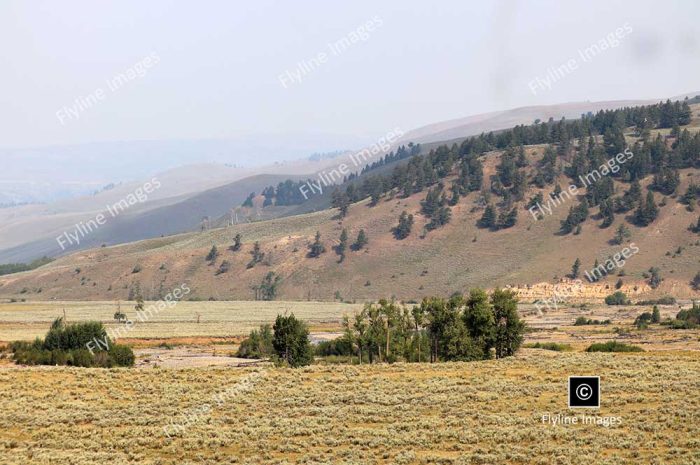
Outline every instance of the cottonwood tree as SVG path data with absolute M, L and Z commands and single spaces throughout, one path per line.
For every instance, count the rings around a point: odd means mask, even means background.
M 243 341 L 242 341 L 236 354 L 236 357 L 245 358 L 256 358 L 258 359 L 271 357 L 275 351 L 273 344 L 273 335 L 272 328 L 268 323 L 260 326 L 259 330 L 252 330 L 248 337 Z
M 306 324 L 296 318 L 293 313 L 288 316 L 278 315 L 273 326 L 273 346 L 279 359 L 291 367 L 298 367 L 308 365 L 313 361 L 313 351 L 309 339 L 309 333 Z
M 360 364 L 366 359 L 371 363 L 400 360 L 424 362 L 423 347 L 428 348 L 430 362 L 457 360 L 465 361 L 487 359 L 493 356 L 502 357 L 513 355 L 521 345 L 524 326 L 517 313 L 517 300 L 512 292 L 497 290 L 490 296 L 482 290 L 474 289 L 466 299 L 459 293 L 448 299 L 433 297 L 424 299 L 421 304 L 412 308 L 402 307 L 392 301 L 382 300 L 375 304 L 368 304 L 352 318 L 346 316 L 343 320 L 345 346 L 353 349 L 348 355 L 358 354 Z
M 500 358 L 514 355 L 517 350 L 522 344 L 524 328 L 524 324 L 520 319 L 517 310 L 517 299 L 513 291 L 496 289 L 491 296 L 491 304 L 493 308 L 495 323 L 495 337 L 494 344 L 496 357 Z
M 271 271 L 266 274 L 260 285 L 252 287 L 255 292 L 255 300 L 261 300 L 270 301 L 275 299 L 277 295 L 278 289 L 282 282 L 281 276 Z

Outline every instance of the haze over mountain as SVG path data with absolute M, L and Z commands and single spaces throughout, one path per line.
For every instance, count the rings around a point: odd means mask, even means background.
M 367 301 L 398 292 L 405 299 L 420 299 L 426 287 L 445 295 L 475 286 L 515 286 L 524 298 L 535 299 L 552 292 L 551 285 L 570 273 L 573 262 L 583 259 L 582 273 L 595 269 L 625 248 L 636 250 L 625 265 L 614 265 L 597 282 L 585 284 L 585 297 L 602 300 L 615 287 L 638 299 L 667 294 L 687 299 L 695 293 L 690 283 L 698 269 L 700 222 L 694 207 L 700 197 L 700 97 L 684 101 L 598 112 L 576 120 L 552 120 L 449 142 L 443 145 L 428 142 L 417 156 L 394 159 L 377 157 L 375 166 L 341 186 L 340 197 L 326 193 L 292 208 L 280 204 L 281 189 L 267 206 L 259 192 L 288 178 L 305 179 L 287 174 L 252 176 L 169 203 L 169 199 L 155 200 L 150 208 L 122 215 L 87 237 L 85 248 L 119 237 L 128 242 L 142 236 L 159 238 L 71 253 L 36 270 L 0 278 L 0 294 L 17 299 L 40 294 L 40 298 L 125 299 L 136 290 L 155 300 L 161 291 L 184 281 L 191 285 L 194 299 L 251 299 L 251 291 L 270 273 L 283 279 L 279 297 L 295 300 L 342 298 Z M 596 171 L 601 178 L 574 196 L 557 194 L 588 173 Z M 630 153 L 630 163 L 620 163 L 624 172 L 600 175 L 607 158 Z M 347 249 L 362 229 L 370 243 Z M 314 235 L 319 232 L 324 252 L 312 256 Z M 42 250 L 41 240 L 25 249 L 6 250 L 8 254 Z M 341 257 L 338 238 L 345 229 L 349 236 Z M 412 214 L 407 233 L 399 233 L 406 213 Z M 258 193 L 247 206 L 240 207 L 250 190 Z M 243 235 L 240 249 L 233 247 L 235 234 Z M 348 212 L 329 207 L 331 202 L 336 206 L 345 203 Z M 213 220 L 200 228 L 203 213 Z
M 231 173 L 230 167 L 250 169 L 277 163 L 284 163 L 306 158 L 315 153 L 322 153 L 358 147 L 370 142 L 370 137 L 317 134 L 263 134 L 229 139 L 127 141 L 101 142 L 72 145 L 29 148 L 0 148 L 0 159 L 3 163 L 3 170 L 0 174 L 0 204 L 23 203 L 49 203 L 68 198 L 92 194 L 108 185 L 136 181 L 170 170 L 193 164 L 212 164 L 225 165 L 224 172 Z M 212 174 L 218 178 L 225 178 L 227 174 L 219 175 L 212 169 Z
M 62 155 L 48 156 L 49 152 L 28 152 L 35 165 L 41 167 L 39 177 L 53 178 L 52 169 L 56 172 L 55 178 L 72 175 L 85 177 L 117 174 L 134 178 L 132 182 L 117 185 L 96 194 L 46 204 L 0 209 L 0 263 L 29 261 L 45 255 L 56 256 L 72 251 L 106 244 L 113 245 L 131 241 L 194 230 L 199 228 L 204 217 L 218 218 L 240 205 L 250 191 L 259 193 L 264 188 L 288 179 L 314 178 L 316 172 L 343 162 L 335 160 L 342 151 L 330 155 L 278 162 L 271 165 L 262 165 L 268 158 L 287 153 L 284 147 L 272 151 L 273 140 L 259 142 L 260 157 L 251 156 L 247 159 L 250 166 L 232 166 L 228 164 L 214 163 L 182 166 L 162 172 L 157 171 L 158 162 L 165 166 L 200 158 L 211 158 L 220 162 L 229 159 L 241 160 L 233 154 L 238 149 L 229 141 L 187 141 L 98 144 L 66 148 Z M 637 100 L 633 101 L 585 102 L 520 108 L 436 123 L 406 132 L 399 142 L 438 143 L 511 127 L 518 124 L 529 124 L 536 120 L 577 118 L 586 113 L 647 103 L 651 101 Z M 145 182 L 147 173 L 153 173 L 160 181 L 161 187 L 150 195 L 147 201 L 134 206 L 122 216 L 111 221 L 96 233 L 64 250 L 57 245 L 56 237 L 80 222 L 91 219 L 108 205 L 118 202 Z M 326 202 L 306 204 L 299 208 L 276 211 L 275 216 L 310 211 L 327 206 L 329 199 L 326 195 Z M 15 164 L 9 162 L 10 172 L 27 162 L 15 157 Z M 312 153 L 313 140 L 308 140 L 309 146 L 291 150 Z M 383 156 L 383 152 L 366 161 L 370 164 Z M 38 163 L 42 153 L 49 162 Z M 259 176 L 242 182 L 237 181 L 251 176 Z M 133 172 L 129 170 L 134 166 L 140 167 Z

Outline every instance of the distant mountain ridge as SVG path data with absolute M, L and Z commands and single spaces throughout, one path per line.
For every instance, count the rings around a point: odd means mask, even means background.
M 266 187 L 285 179 L 301 179 L 314 176 L 320 170 L 338 165 L 344 153 L 337 151 L 318 155 L 318 151 L 308 150 L 306 154 L 316 152 L 316 156 L 306 156 L 301 160 L 279 163 L 258 168 L 239 168 L 217 164 L 190 165 L 171 169 L 159 174 L 163 187 L 151 195 L 148 202 L 137 205 L 107 228 L 80 244 L 80 248 L 104 244 L 116 244 L 197 229 L 204 216 L 210 217 L 215 225 L 225 225 L 227 212 L 242 202 L 242 190 L 249 189 L 258 193 Z M 79 222 L 95 216 L 108 203 L 117 201 L 139 186 L 137 181 L 123 184 L 94 195 L 65 200 L 47 205 L 30 205 L 0 209 L 0 263 L 28 261 L 45 255 L 56 256 L 64 252 L 55 248 L 55 237 Z M 523 107 L 507 111 L 494 112 L 436 123 L 407 132 L 395 145 L 420 142 L 425 152 L 446 141 L 460 141 L 469 136 L 512 127 L 518 124 L 529 124 L 538 119 L 542 120 L 567 118 L 572 119 L 588 112 L 658 102 L 659 100 L 628 100 L 597 102 L 579 102 L 556 105 Z M 329 206 L 332 189 L 326 189 L 323 195 L 314 196 L 304 205 L 267 212 L 273 217 L 317 211 Z M 226 201 L 220 196 L 206 191 L 222 187 L 218 192 L 229 192 L 231 196 Z M 179 211 L 177 219 L 168 220 L 164 217 L 175 211 Z M 233 186 L 237 181 L 252 176 L 250 181 Z M 212 205 L 203 202 L 211 193 Z M 263 174 L 270 175 L 270 179 L 255 176 Z M 372 162 L 384 155 L 379 154 Z
M 697 296 L 696 274 L 700 276 L 700 224 L 696 207 L 700 194 L 700 105 L 688 106 L 679 102 L 598 114 L 574 121 L 531 124 L 444 144 L 424 154 L 368 172 L 344 186 L 332 200 L 340 207 L 278 218 L 264 216 L 278 207 L 265 207 L 259 221 L 231 223 L 224 214 L 215 225 L 192 232 L 75 252 L 37 269 L 0 278 L 0 295 L 6 298 L 38 300 L 48 299 L 123 300 L 136 288 L 148 299 L 157 299 L 168 289 L 186 282 L 192 289 L 192 298 L 225 300 L 252 299 L 254 290 L 270 272 L 282 278 L 278 299 L 343 300 L 368 301 L 386 297 L 417 301 L 427 295 L 448 295 L 475 287 L 514 286 L 529 299 L 553 297 L 544 293 L 565 276 L 615 264 L 594 283 L 597 300 L 619 288 L 634 300 L 669 295 L 685 299 Z M 617 174 L 604 175 L 600 181 L 586 186 L 546 213 L 531 207 L 574 183 L 579 176 L 623 153 L 628 156 Z M 225 206 L 235 192 L 217 189 L 199 200 L 213 203 L 219 198 Z M 147 222 L 156 225 L 168 220 L 178 210 L 167 207 Z M 326 252 L 314 257 L 309 253 L 317 235 Z M 182 211 L 202 212 L 198 199 L 188 201 Z M 634 244 L 635 253 L 623 263 L 615 257 Z M 357 248 L 351 246 L 362 230 L 369 242 Z M 262 196 L 255 197 L 247 211 L 256 214 Z M 257 179 L 268 186 L 284 176 Z M 236 234 L 242 235 L 242 246 L 232 247 Z M 241 184 L 237 192 L 245 196 L 248 186 Z M 341 235 L 349 240 L 340 248 Z

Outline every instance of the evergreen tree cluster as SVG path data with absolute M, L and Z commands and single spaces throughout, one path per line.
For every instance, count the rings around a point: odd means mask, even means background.
M 493 204 L 488 204 L 485 208 L 481 218 L 478 222 L 479 227 L 488 229 L 494 231 L 513 227 L 517 222 L 518 212 L 516 206 L 511 209 L 504 208 L 498 213 Z
M 409 214 L 404 210 L 399 217 L 399 222 L 397 226 L 393 229 L 393 233 L 396 239 L 401 240 L 407 238 L 410 234 L 414 221 L 413 215 Z
M 326 252 L 325 245 L 321 241 L 321 235 L 318 230 L 315 236 L 314 242 L 309 245 L 309 251 L 307 255 L 310 258 L 318 258 L 322 254 Z
M 659 210 L 655 202 L 653 193 L 649 191 L 644 202 L 640 202 L 640 203 L 634 215 L 634 220 L 637 225 L 642 226 L 647 226 L 653 222 L 658 215 Z
M 255 192 L 251 192 L 248 196 L 244 201 L 241 206 L 244 207 L 252 208 L 254 206 L 253 201 L 253 200 L 255 196 Z
M 451 218 L 451 211 L 448 206 L 449 202 L 444 191 L 444 185 L 440 183 L 433 188 L 429 189 L 426 198 L 421 203 L 421 212 L 431 220 L 426 227 L 429 230 L 436 229 L 448 223 Z
M 280 206 L 288 206 L 299 205 L 303 203 L 308 199 L 303 196 L 301 187 L 311 181 L 309 180 L 302 180 L 296 181 L 290 179 L 279 183 L 276 187 L 272 186 L 266 187 L 262 192 L 262 194 L 265 198 L 263 205 L 264 207 L 273 205 Z
M 484 190 L 484 175 L 482 157 L 488 152 L 501 149 L 502 155 L 487 189 L 503 199 L 485 212 L 478 225 L 494 230 L 514 225 L 517 220 L 517 211 L 512 203 L 522 201 L 529 185 L 544 188 L 555 183 L 557 176 L 564 172 L 579 187 L 586 187 L 585 200 L 572 209 L 562 226 L 564 232 L 576 232 L 589 215 L 588 208 L 599 206 L 602 227 L 608 227 L 614 222 L 615 214 L 634 211 L 633 220 L 637 225 L 649 225 L 659 212 L 642 194 L 639 181 L 652 174 L 651 188 L 667 196 L 676 193 L 680 180 L 678 169 L 691 167 L 700 168 L 700 134 L 679 128 L 692 120 L 688 100 L 587 113 L 575 120 L 543 121 L 470 137 L 458 144 L 442 145 L 422 154 L 420 145 L 401 146 L 363 169 L 360 175 L 350 174 L 332 195 L 332 206 L 339 209 L 340 218 L 346 217 L 350 204 L 369 198 L 372 207 L 390 193 L 405 197 L 427 190 L 421 209 L 430 220 L 426 229 L 431 230 L 448 223 L 451 217 L 450 207 L 457 205 L 461 198 L 472 192 Z M 263 189 L 264 205 L 297 205 L 305 200 L 299 188 L 308 181 L 288 181 Z M 525 153 L 525 145 L 547 145 L 540 160 L 530 164 Z M 660 134 L 653 138 L 648 131 L 659 128 L 672 128 L 672 144 Z M 611 158 L 628 153 L 634 154 L 624 163 L 605 167 Z M 625 131 L 634 127 L 639 140 L 629 147 L 626 142 Z M 615 196 L 614 180 L 630 184 L 623 195 Z M 409 224 L 406 217 L 400 225 L 398 238 L 405 237 Z M 449 175 L 456 175 L 447 193 L 443 181 Z M 601 171 L 611 174 L 591 178 L 590 172 Z M 683 199 L 690 204 L 694 190 Z
M 589 210 L 587 201 L 585 198 L 575 207 L 571 207 L 567 216 L 566 219 L 560 222 L 561 226 L 561 232 L 564 234 L 568 234 L 575 230 L 576 228 L 588 218 Z
M 379 160 L 366 166 L 362 169 L 361 174 L 364 174 L 369 171 L 374 170 L 391 163 L 418 155 L 421 150 L 420 144 L 413 144 L 411 141 L 408 146 L 402 145 L 397 148 L 396 152 L 391 152 L 383 157 Z
M 264 277 L 260 285 L 252 287 L 255 293 L 255 300 L 271 301 L 276 298 L 279 287 L 282 282 L 282 277 L 277 274 L 277 273 L 270 271 Z
M 466 139 L 460 144 L 442 145 L 426 154 L 408 157 L 408 161 L 395 166 L 390 174 L 368 175 L 372 170 L 387 163 L 379 162 L 363 171 L 366 175 L 346 183 L 343 202 L 355 202 L 371 196 L 373 206 L 392 189 L 404 197 L 428 189 L 422 212 L 430 217 L 438 212 L 430 227 L 439 227 L 449 216 L 446 210 L 439 211 L 437 206 L 444 201 L 442 194 L 444 187 L 434 188 L 446 175 L 457 172 L 457 178 L 452 187 L 447 206 L 455 206 L 459 201 L 460 197 L 483 188 L 483 167 L 480 157 L 490 150 L 504 150 L 491 182 L 491 191 L 503 197 L 507 213 L 495 215 L 506 219 L 513 201 L 521 201 L 529 184 L 542 188 L 553 183 L 561 170 L 557 165 L 559 160 L 568 161 L 563 171 L 580 187 L 587 185 L 586 200 L 588 207 L 600 206 L 604 227 L 612 224 L 615 212 L 629 211 L 638 207 L 642 197 L 637 182 L 652 173 L 656 177 L 652 187 L 668 195 L 678 187 L 678 168 L 700 167 L 700 135 L 679 130 L 675 141 L 670 148 L 660 134 L 655 139 L 643 138 L 631 148 L 626 147 L 624 129 L 643 125 L 647 129 L 664 127 L 669 117 L 680 124 L 687 124 L 689 117 L 687 102 L 667 103 L 602 111 L 582 116 L 579 120 L 538 122 L 531 125 L 520 125 L 508 130 L 483 134 Z M 529 164 L 524 152 L 524 145 L 549 144 L 540 161 L 534 165 L 535 172 L 531 178 L 524 170 Z M 613 168 L 603 168 L 608 160 L 630 149 L 634 155 L 626 163 L 618 164 Z M 630 191 L 621 197 L 614 197 L 613 179 L 632 183 Z M 585 209 L 580 205 L 570 219 L 573 223 L 563 229 L 576 229 L 578 217 Z M 601 169 L 613 172 L 592 182 L 589 173 Z

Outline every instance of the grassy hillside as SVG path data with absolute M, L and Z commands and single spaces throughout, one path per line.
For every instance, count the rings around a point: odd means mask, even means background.
M 589 218 L 581 224 L 580 234 L 561 234 L 560 223 L 582 198 L 568 200 L 538 222 L 527 212 L 525 202 L 538 192 L 549 192 L 555 183 L 567 187 L 571 180 L 563 171 L 574 155 L 559 158 L 555 178 L 544 189 L 529 183 L 522 201 L 514 203 L 519 214 L 516 226 L 491 232 L 476 225 L 484 212 L 484 198 L 497 203 L 497 195 L 486 193 L 489 180 L 503 159 L 503 150 L 490 150 L 478 156 L 483 168 L 482 190 L 468 192 L 452 207 L 450 223 L 429 232 L 425 227 L 431 220 L 420 213 L 426 189 L 405 197 L 398 189 L 388 190 L 373 207 L 368 198 L 350 205 L 347 217 L 340 219 L 336 209 L 155 239 L 81 252 L 62 258 L 35 271 L 0 277 L 0 295 L 7 298 L 36 300 L 59 299 L 74 300 L 83 299 L 112 300 L 129 298 L 137 287 L 145 298 L 155 299 L 185 282 L 192 290 L 191 298 L 225 300 L 251 299 L 266 273 L 273 272 L 283 278 L 276 298 L 291 300 L 342 300 L 361 301 L 393 296 L 406 300 L 417 300 L 426 295 L 447 295 L 476 286 L 524 286 L 521 291 L 531 299 L 539 296 L 526 286 L 544 282 L 556 282 L 568 274 L 576 258 L 580 258 L 582 273 L 633 243 L 640 251 L 628 259 L 621 277 L 618 270 L 589 288 L 587 296 L 598 300 L 613 292 L 619 279 L 622 290 L 633 298 L 669 294 L 685 299 L 698 294 L 688 284 L 700 269 L 700 236 L 687 227 L 697 222 L 698 213 L 679 201 L 690 184 L 700 184 L 700 173 L 696 167 L 680 168 L 675 194 L 652 193 L 659 208 L 658 217 L 646 228 L 633 224 L 634 209 L 617 215 L 612 225 L 602 229 L 597 207 L 591 207 Z M 347 229 L 351 244 L 363 228 L 370 243 L 361 251 L 348 251 L 342 264 L 334 250 L 342 230 Z M 548 144 L 525 146 L 526 167 L 522 170 L 530 180 L 536 177 Z M 411 234 L 404 240 L 396 240 L 392 232 L 402 210 L 414 214 L 415 222 Z M 308 258 L 307 251 L 317 230 L 327 251 L 318 258 Z M 631 236 L 621 246 L 611 242 L 618 225 L 627 225 Z M 247 267 L 256 240 L 266 257 L 252 269 Z M 648 271 L 656 266 L 663 280 L 655 290 L 649 286 Z M 631 183 L 614 177 L 614 196 L 621 197 Z M 694 107 L 693 121 L 683 128 L 695 134 L 698 128 L 698 107 Z M 237 252 L 228 250 L 236 234 L 241 234 L 244 246 Z M 458 179 L 459 171 L 455 168 L 440 180 L 447 186 Z M 651 129 L 648 140 L 669 134 L 670 129 Z M 628 147 L 638 140 L 632 128 L 624 130 Z M 639 181 L 644 195 L 654 176 L 648 175 Z M 220 255 L 212 262 L 205 259 L 214 244 Z M 220 272 L 223 261 L 229 262 L 227 272 Z M 548 297 L 546 287 L 539 297 Z M 671 151 L 672 137 L 666 141 Z M 365 178 L 377 175 L 370 171 Z
M 200 229 L 203 218 L 208 217 L 216 224 L 216 220 L 224 215 L 228 221 L 230 209 L 240 205 L 251 191 L 259 191 L 269 184 L 289 179 L 290 175 L 256 175 L 181 198 L 162 199 L 142 204 L 136 204 L 108 221 L 90 234 L 80 238 L 80 243 L 66 244 L 66 252 L 128 242 Z M 104 203 L 93 211 L 60 215 L 64 219 L 47 230 L 36 231 L 38 239 L 31 241 L 24 241 L 20 244 L 0 251 L 0 257 L 7 261 L 19 261 L 36 256 L 57 256 L 65 253 L 58 245 L 56 238 L 67 231 L 75 233 L 75 224 L 92 220 L 100 213 L 108 215 L 106 207 L 109 203 Z M 32 219 L 28 219 L 28 228 L 39 226 Z M 31 229 L 24 232 L 24 238 L 32 237 Z M 21 223 L 13 225 L 13 229 L 20 229 Z M 54 221 L 53 217 L 48 221 Z

